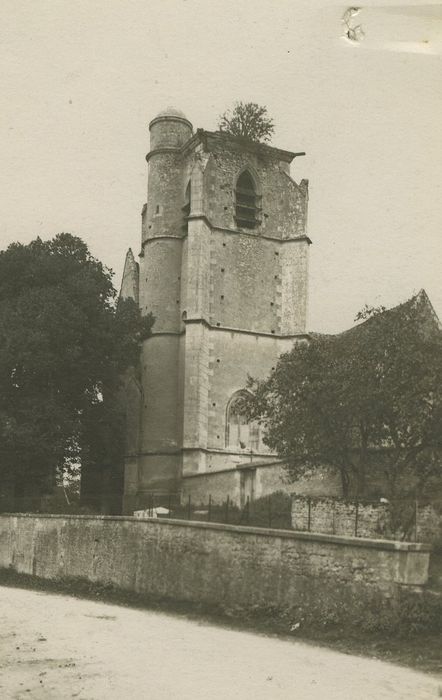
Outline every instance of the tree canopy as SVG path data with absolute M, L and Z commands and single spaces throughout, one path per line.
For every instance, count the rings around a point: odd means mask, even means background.
M 10 483 L 19 494 L 25 486 L 37 492 L 50 491 L 56 476 L 80 461 L 90 429 L 91 416 L 103 412 L 103 396 L 117 390 L 122 375 L 128 366 L 138 364 L 139 342 L 149 334 L 153 321 L 151 316 L 141 318 L 137 305 L 130 300 L 116 302 L 116 292 L 112 284 L 112 272 L 91 255 L 85 243 L 79 238 L 63 232 L 47 242 L 38 238 L 27 245 L 15 243 L 0 253 L 0 471 L 4 483 Z
M 245 103 L 240 101 L 235 104 L 233 110 L 229 110 L 219 117 L 219 121 L 218 128 L 222 131 L 249 139 L 256 142 L 269 142 L 274 132 L 274 125 L 273 121 L 268 114 L 267 108 L 251 102 Z
M 436 478 L 441 485 L 442 469 L 442 335 L 425 293 L 421 293 L 408 302 L 389 311 L 365 309 L 358 317 L 367 319 L 363 323 L 337 336 L 312 335 L 311 341 L 298 344 L 288 353 L 282 355 L 274 371 L 264 381 L 250 380 L 250 387 L 254 393 L 248 403 L 249 416 L 264 424 L 267 444 L 286 460 L 291 477 L 295 478 L 328 465 L 340 472 L 344 495 L 348 495 L 350 489 L 360 495 L 365 493 L 367 477 L 381 474 L 384 493 L 391 499 L 419 494 Z

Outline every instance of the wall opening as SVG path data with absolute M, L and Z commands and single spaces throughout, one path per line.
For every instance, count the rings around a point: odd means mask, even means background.
M 255 495 L 256 469 L 247 469 L 240 472 L 240 503 L 241 507 L 244 507 L 248 501 L 250 503 L 254 501 Z
M 235 193 L 235 220 L 238 227 L 251 229 L 255 228 L 260 222 L 260 197 L 257 193 L 255 183 L 253 178 L 249 171 L 245 170 L 239 176 L 236 184 Z
M 190 179 L 185 192 L 184 203 L 182 208 L 183 216 L 183 225 L 182 227 L 184 232 L 187 233 L 188 231 L 188 220 L 187 220 L 190 215 L 191 207 L 191 184 Z
M 234 393 L 227 405 L 226 414 L 226 447 L 236 450 L 253 451 L 258 451 L 260 443 L 260 435 L 259 424 L 255 421 L 249 421 L 246 415 L 244 405 L 249 393 L 245 390 L 241 390 Z

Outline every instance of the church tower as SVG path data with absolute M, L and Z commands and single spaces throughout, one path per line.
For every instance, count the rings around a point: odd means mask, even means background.
M 128 441 L 125 471 L 124 512 L 147 506 L 150 494 L 193 493 L 196 499 L 218 494 L 220 498 L 244 491 L 244 469 L 259 468 L 272 460 L 256 425 L 248 424 L 242 415 L 241 402 L 249 376 L 266 377 L 281 354 L 306 337 L 307 271 L 308 238 L 306 234 L 308 183 L 304 179 L 298 184 L 290 177 L 290 165 L 297 154 L 219 132 L 195 131 L 183 113 L 171 108 L 162 112 L 150 122 L 150 150 L 146 158 L 148 165 L 148 195 L 142 213 L 142 242 L 139 266 L 128 251 L 121 294 L 135 298 L 143 313 L 152 312 L 156 318 L 152 336 L 143 343 L 140 362 L 140 380 L 133 376 L 127 389 L 128 409 Z

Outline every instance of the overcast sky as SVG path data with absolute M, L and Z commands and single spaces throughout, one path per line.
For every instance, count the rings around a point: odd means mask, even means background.
M 0 156 L 0 248 L 16 240 L 27 242 L 38 235 L 46 239 L 63 230 L 83 237 L 94 254 L 114 269 L 118 287 L 126 249 L 140 250 L 140 210 L 146 198 L 146 153 L 148 149 L 148 121 L 169 104 L 183 110 L 195 126 L 215 130 L 218 115 L 238 99 L 266 105 L 276 124 L 274 146 L 308 153 L 295 161 L 294 179 L 310 179 L 309 235 L 313 241 L 311 256 L 309 330 L 334 332 L 350 326 L 356 313 L 365 304 L 393 306 L 424 287 L 442 318 L 441 260 L 442 256 L 441 125 L 442 121 L 441 6 L 418 4 L 412 9 L 397 9 L 402 3 L 374 2 L 355 19 L 362 24 L 366 39 L 356 45 L 342 38 L 344 6 L 323 0 L 84 0 L 3 0 L 0 33 Z M 374 6 L 393 5 L 385 12 Z

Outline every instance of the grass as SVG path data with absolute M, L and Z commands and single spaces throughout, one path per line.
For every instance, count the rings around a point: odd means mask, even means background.
M 271 610 L 251 612 L 239 609 L 227 610 L 220 607 L 155 597 L 92 583 L 82 579 L 47 580 L 24 574 L 20 574 L 8 569 L 0 569 L 0 585 L 43 591 L 48 593 L 67 594 L 75 597 L 178 615 L 197 621 L 286 638 L 294 639 L 319 646 L 332 648 L 344 653 L 371 657 L 436 674 L 442 674 L 442 640 L 440 631 L 418 630 L 413 633 L 397 634 L 365 630 L 358 626 L 351 626 L 337 623 L 325 626 L 321 624 L 306 623 L 296 627 L 284 616 L 273 614 Z

